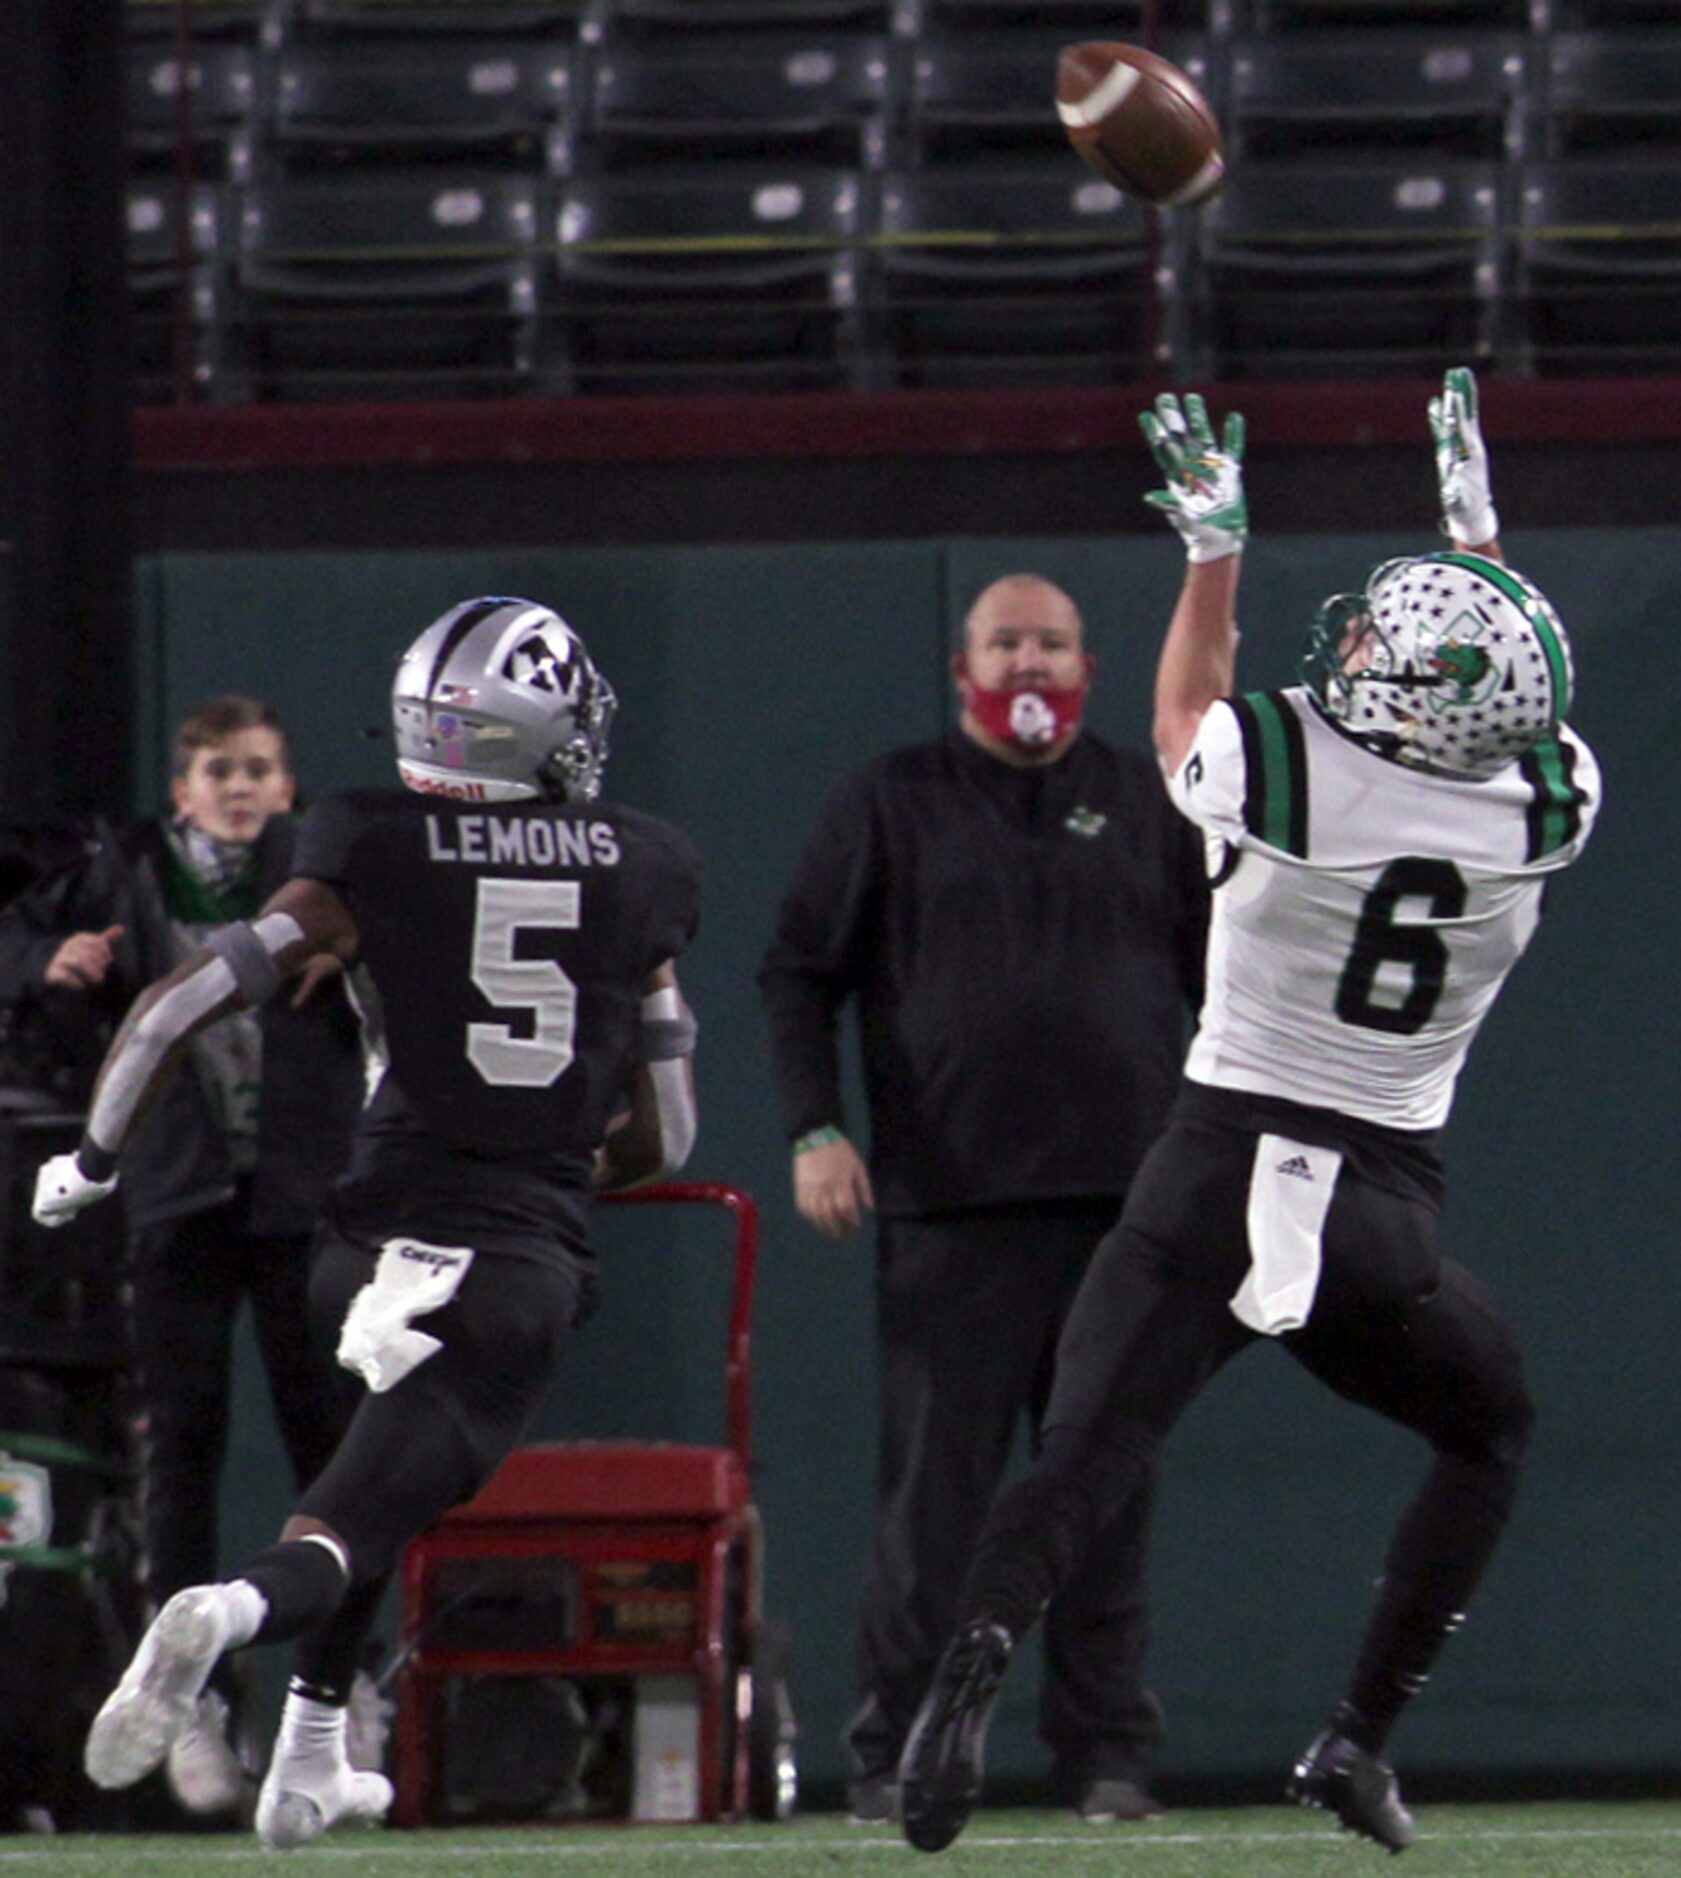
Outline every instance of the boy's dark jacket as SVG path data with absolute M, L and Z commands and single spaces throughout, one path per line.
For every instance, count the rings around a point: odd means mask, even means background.
M 15 1005 L 44 999 L 66 1028 L 92 1018 L 104 1042 L 141 989 L 173 968 L 179 955 L 165 901 L 166 839 L 164 823 L 150 818 L 116 831 L 96 824 L 80 859 L 33 882 L 0 911 L 0 1002 Z M 304 1234 L 343 1164 L 364 1088 L 358 1029 L 339 975 L 321 984 L 301 1011 L 291 1009 L 289 989 L 279 992 L 261 1010 L 262 1060 L 257 1153 L 249 1231 L 261 1234 Z M 210 1096 L 191 1052 L 132 1133 L 122 1155 L 120 1190 L 131 1228 L 139 1231 L 210 1207 L 233 1197 L 234 1172 Z M 106 984 L 84 993 L 43 987 L 44 969 L 65 937 L 76 931 L 101 931 L 116 924 L 124 928 Z M 259 905 L 289 877 L 296 825 L 292 816 L 274 816 L 256 843 L 256 890 Z

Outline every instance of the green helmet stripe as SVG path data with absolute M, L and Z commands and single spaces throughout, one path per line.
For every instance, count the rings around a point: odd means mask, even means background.
M 1548 665 L 1554 705 L 1553 716 L 1555 722 L 1563 720 L 1567 715 L 1571 704 L 1568 662 L 1557 632 L 1544 604 L 1539 603 L 1535 592 L 1502 565 L 1476 556 L 1442 552 L 1430 559 L 1461 567 L 1485 579 L 1521 609 L 1534 627 Z

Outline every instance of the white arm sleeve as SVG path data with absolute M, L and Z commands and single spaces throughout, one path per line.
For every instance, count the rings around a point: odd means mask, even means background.
M 675 984 L 649 994 L 642 999 L 640 1010 L 640 1049 L 642 1060 L 651 1063 L 693 1054 L 699 1026 Z
M 114 1154 L 121 1146 L 138 1107 L 169 1050 L 212 1008 L 238 990 L 233 970 L 224 958 L 216 957 L 161 996 L 130 1032 L 117 1055 L 109 1061 L 87 1121 L 86 1136 L 100 1149 Z
M 651 1061 L 647 1066 L 654 1092 L 660 1130 L 662 1171 L 666 1174 L 674 1173 L 684 1166 L 692 1153 L 698 1131 L 698 1115 L 690 1078 L 681 1059 Z

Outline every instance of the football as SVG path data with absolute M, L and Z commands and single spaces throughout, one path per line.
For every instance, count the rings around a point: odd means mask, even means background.
M 1057 62 L 1057 110 L 1072 145 L 1097 174 L 1125 192 L 1161 206 L 1187 209 L 1206 201 L 1219 190 L 1225 173 L 1219 122 L 1198 87 L 1177 65 L 1146 49 L 1122 43 L 1088 42 L 1063 47 Z

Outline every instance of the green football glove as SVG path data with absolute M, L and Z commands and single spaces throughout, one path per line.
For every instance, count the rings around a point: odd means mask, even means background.
M 1244 420 L 1237 412 L 1227 415 L 1221 439 L 1217 444 L 1201 396 L 1187 394 L 1182 407 L 1177 397 L 1167 392 L 1156 399 L 1155 411 L 1141 414 L 1140 425 L 1168 486 L 1145 495 L 1145 501 L 1163 512 L 1184 541 L 1189 561 L 1202 564 L 1241 552 L 1249 530 L 1242 474 Z
M 1433 442 L 1444 532 L 1459 546 L 1480 546 L 1494 539 L 1499 533 L 1499 519 L 1492 502 L 1488 456 L 1480 429 L 1476 380 L 1469 368 L 1453 368 L 1446 373 L 1441 394 L 1429 401 L 1428 416 Z

